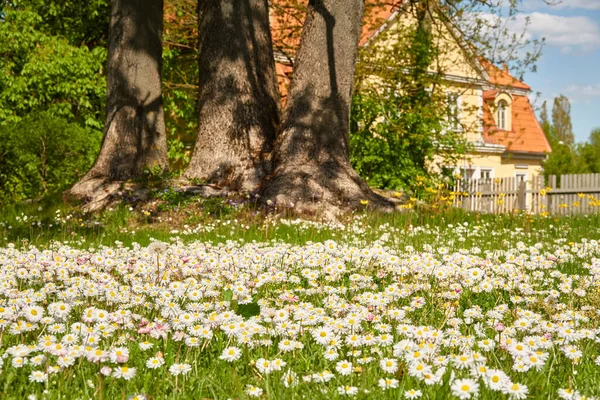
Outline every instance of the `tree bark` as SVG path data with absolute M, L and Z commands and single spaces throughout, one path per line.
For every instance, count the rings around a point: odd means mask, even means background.
M 391 207 L 383 198 L 375 195 L 350 165 L 349 154 L 350 107 L 354 80 L 354 72 L 364 6 L 362 0 L 310 0 L 302 33 L 281 133 L 277 141 L 274 153 L 275 170 L 264 185 L 263 194 L 266 199 L 274 200 L 278 206 L 286 207 L 293 206 L 300 212 L 313 212 L 320 208 L 335 213 L 343 209 L 360 207 L 367 200 L 380 206 Z
M 199 124 L 197 140 L 190 164 L 185 174 L 187 178 L 198 178 L 208 183 L 243 191 L 254 190 L 270 169 L 269 154 L 272 148 L 279 122 L 279 98 L 269 23 L 268 0 L 201 0 L 199 4 Z
M 123 181 L 142 175 L 144 168 L 159 168 L 165 171 L 168 167 L 166 134 L 165 130 L 161 88 L 163 0 L 112 0 L 109 33 L 109 49 L 107 71 L 107 107 L 103 141 L 99 155 L 94 165 L 87 174 L 66 193 L 69 197 L 91 200 L 87 208 L 97 208 L 103 206 L 111 194 L 118 190 Z

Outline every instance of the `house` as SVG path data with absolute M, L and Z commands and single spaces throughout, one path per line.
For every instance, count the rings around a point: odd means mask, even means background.
M 468 153 L 458 155 L 459 162 L 455 165 L 444 165 L 442 159 L 434 160 L 432 168 L 449 169 L 465 178 L 478 179 L 514 177 L 517 182 L 530 180 L 542 172 L 542 162 L 552 150 L 538 121 L 529 99 L 532 90 L 528 85 L 512 76 L 506 67 L 499 68 L 474 53 L 471 46 L 464 42 L 455 29 L 440 18 L 433 21 L 433 34 L 438 49 L 442 49 L 431 72 L 441 73 L 444 87 L 448 95 L 449 106 L 456 121 L 448 123 L 448 129 L 460 130 L 470 144 Z M 388 46 L 395 38 L 394 32 L 398 32 L 416 22 L 415 17 L 402 6 L 368 7 L 372 1 L 367 0 L 367 10 L 359 46 Z M 301 19 L 296 15 L 291 17 L 283 13 L 272 12 L 272 23 L 278 74 L 280 78 L 280 85 L 284 98 L 292 71 L 293 50 L 299 40 L 298 30 Z

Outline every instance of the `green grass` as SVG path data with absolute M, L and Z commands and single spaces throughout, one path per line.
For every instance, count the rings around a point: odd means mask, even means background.
M 408 354 L 394 355 L 391 346 L 360 346 L 361 356 L 351 354 L 351 345 L 342 344 L 336 361 L 325 359 L 324 348 L 312 338 L 311 329 L 325 324 L 309 325 L 300 312 L 317 309 L 341 324 L 341 341 L 355 333 L 377 335 L 376 322 L 369 322 L 369 315 L 393 327 L 393 344 L 409 337 L 401 332 L 401 324 L 443 331 L 446 338 L 461 341 L 501 338 L 494 325 L 498 321 L 510 328 L 524 312 L 530 313 L 531 327 L 501 337 L 519 341 L 528 336 L 543 336 L 545 332 L 537 318 L 558 324 L 568 311 L 585 317 L 572 328 L 579 331 L 600 329 L 600 285 L 597 279 L 600 268 L 600 219 L 599 215 L 564 217 L 468 214 L 458 210 L 414 210 L 397 214 L 355 213 L 335 223 L 291 222 L 293 217 L 276 215 L 257 208 L 252 200 L 242 205 L 215 200 L 206 201 L 171 192 L 146 203 L 123 204 L 95 215 L 84 214 L 53 199 L 42 203 L 6 206 L 0 215 L 0 320 L 0 352 L 3 362 L 0 375 L 0 399 L 21 399 L 34 394 L 39 399 L 119 399 L 141 394 L 153 399 L 246 399 L 248 384 L 262 389 L 262 399 L 339 399 L 338 386 L 357 386 L 359 399 L 401 399 L 405 390 L 420 389 L 424 399 L 450 399 L 452 380 L 473 375 L 450 364 L 439 383 L 431 386 L 409 374 Z M 60 300 L 73 306 L 68 318 L 56 321 L 69 331 L 82 320 L 100 340 L 99 348 L 110 351 L 122 345 L 131 352 L 125 365 L 138 370 L 131 381 L 99 374 L 101 366 L 118 367 L 109 361 L 94 363 L 81 356 L 42 383 L 29 382 L 29 374 L 58 364 L 58 355 L 37 348 L 27 359 L 44 353 L 42 364 L 14 367 L 10 347 L 43 343 L 53 324 L 40 324 L 31 331 L 20 331 L 10 324 L 27 319 L 27 305 L 38 304 L 48 316 L 49 305 Z M 504 371 L 512 381 L 528 386 L 528 399 L 556 399 L 560 389 L 573 388 L 589 396 L 600 396 L 600 367 L 594 363 L 600 349 L 594 338 L 579 338 L 572 342 L 583 355 L 576 363 L 567 358 L 555 332 L 551 348 L 542 351 L 549 357 L 539 371 L 514 372 L 514 356 L 500 346 L 489 352 L 476 345 L 438 343 L 435 354 L 448 358 L 476 349 L 486 358 L 485 366 Z M 202 325 L 210 326 L 211 315 L 239 314 L 235 321 L 266 329 L 254 335 L 259 342 L 247 347 L 239 337 L 229 337 L 218 324 L 212 327 L 212 339 L 201 339 L 198 348 L 177 340 L 177 332 L 190 332 L 178 326 L 186 310 L 201 312 Z M 108 323 L 85 321 L 89 306 L 112 314 L 125 309 L 132 313 L 107 331 Z M 268 310 L 286 310 L 298 325 L 297 333 L 279 334 Z M 479 267 L 494 285 L 489 292 L 476 290 L 465 277 L 473 267 Z M 336 362 L 345 358 L 357 366 L 362 355 L 374 360 L 347 376 L 335 372 Z M 288 365 L 280 371 L 264 374 L 254 364 L 259 358 L 284 360 Z M 172 326 L 163 338 L 137 332 L 141 321 Z M 404 291 L 388 303 L 367 307 L 371 295 L 383 296 L 391 288 Z M 491 389 L 480 378 L 478 399 L 494 399 L 510 397 Z M 229 363 L 219 358 L 224 348 L 235 345 L 243 351 L 240 360 Z M 305 348 L 283 353 L 277 344 L 287 337 L 300 341 Z M 381 372 L 379 358 L 397 358 L 400 367 L 393 373 Z M 336 375 L 327 383 L 307 382 L 305 378 L 326 369 Z M 166 369 L 175 363 L 188 363 L 192 369 L 186 376 L 175 376 Z M 160 352 L 166 365 L 156 370 L 146 368 L 145 361 Z M 384 391 L 377 386 L 380 378 L 398 379 L 398 388 Z M 289 370 L 297 374 L 297 386 L 287 388 L 281 378 Z M 467 323 L 463 314 L 479 306 L 484 316 Z M 361 320 L 356 331 L 350 329 L 351 309 L 359 311 Z M 485 314 L 501 305 L 507 309 L 496 322 Z M 400 322 L 391 320 L 388 310 L 403 309 L 407 316 Z M 240 288 L 252 296 L 248 305 L 234 294 Z M 339 276 L 327 272 L 328 265 L 347 269 Z M 137 343 L 146 340 L 155 346 L 142 351 Z M 586 292 L 582 295 L 564 288 L 565 283 Z M 553 301 L 546 297 L 552 289 L 561 292 Z M 441 268 L 448 274 L 441 279 L 434 274 Z M 195 289 L 205 294 L 197 300 L 192 296 Z M 285 273 L 285 279 L 268 278 L 278 273 Z M 74 297 L 67 296 L 69 288 L 76 290 Z M 428 343 L 412 338 L 414 345 Z M 59 341 L 66 333 L 54 333 Z M 307 275 L 319 272 L 318 279 Z

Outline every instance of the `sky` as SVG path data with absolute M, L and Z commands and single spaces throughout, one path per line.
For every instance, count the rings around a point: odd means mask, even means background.
M 525 21 L 525 16 L 529 17 L 530 24 L 527 28 L 527 35 L 533 38 L 546 38 L 541 58 L 537 61 L 537 72 L 527 72 L 523 80 L 531 87 L 533 92 L 540 93 L 534 104 L 539 107 L 545 99 L 548 103 L 548 111 L 550 115 L 554 97 L 563 94 L 568 97 L 571 103 L 571 115 L 575 139 L 578 143 L 587 140 L 592 129 L 600 126 L 600 0 L 562 0 L 561 4 L 549 6 L 542 0 L 522 0 L 522 13 L 517 20 Z

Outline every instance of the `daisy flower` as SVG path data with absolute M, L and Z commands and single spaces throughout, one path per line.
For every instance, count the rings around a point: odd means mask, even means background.
M 176 376 L 182 374 L 180 375 L 185 375 L 191 371 L 191 365 L 187 364 L 174 364 L 169 367 L 169 371 L 172 375 Z
M 378 380 L 378 385 L 381 389 L 386 390 L 392 388 L 397 388 L 398 386 L 399 381 L 397 379 L 387 378 L 382 378 Z
M 285 387 L 287 388 L 296 386 L 298 383 L 298 379 L 297 375 L 294 371 L 288 370 L 282 377 L 282 381 Z
M 479 384 L 471 379 L 456 379 L 451 386 L 452 394 L 457 397 L 461 399 L 469 399 L 473 397 L 477 396 L 479 389 Z
M 408 399 L 416 399 L 421 397 L 422 396 L 422 392 L 419 390 L 411 389 L 404 392 L 404 397 Z
M 380 361 L 380 367 L 384 372 L 389 373 L 395 373 L 398 368 L 398 361 L 395 359 L 385 358 L 381 360 Z
M 249 385 L 248 385 L 245 392 L 248 396 L 253 397 L 259 397 L 262 395 L 263 391 L 262 389 L 255 386 Z
M 522 385 L 517 383 L 513 383 L 506 386 L 505 393 L 509 395 L 510 399 L 513 399 L 522 400 L 527 398 L 528 390 L 528 388 L 524 385 Z
M 155 344 L 148 342 L 150 341 L 143 341 L 145 342 L 140 342 L 138 346 L 139 346 L 141 350 L 147 350 L 151 349 L 154 345 Z
M 355 396 L 358 392 L 358 388 L 353 386 L 341 386 L 337 388 L 337 390 L 340 395 Z
M 29 376 L 29 381 L 31 382 L 44 383 L 48 380 L 48 375 L 45 373 L 41 371 L 37 370 L 38 371 L 32 371 L 30 375 Z
M 237 360 L 241 358 L 242 353 L 240 349 L 236 347 L 228 347 L 223 350 L 223 351 L 220 357 L 219 356 L 220 359 L 228 362 L 232 362 Z
M 120 367 L 114 368 L 112 375 L 116 378 L 122 378 L 126 380 L 131 380 L 136 374 L 136 368 L 134 368 L 123 366 L 124 367 Z
M 343 361 L 339 361 L 336 365 L 336 371 L 342 375 L 347 376 L 345 375 L 350 375 L 352 371 L 352 363 L 346 360 L 341 360 Z
M 161 357 L 152 357 L 146 361 L 146 367 L 150 369 L 156 369 L 161 367 L 165 362 L 163 358 Z

